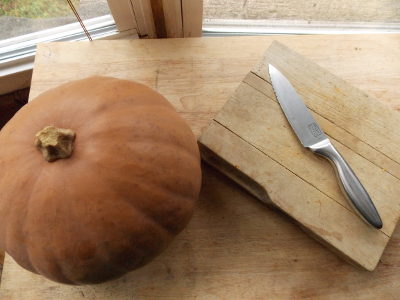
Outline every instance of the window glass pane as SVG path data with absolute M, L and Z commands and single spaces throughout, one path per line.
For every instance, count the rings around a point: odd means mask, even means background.
M 316 0 L 310 1 L 288 0 L 245 0 L 241 1 L 233 0 L 204 0 L 204 19 L 223 19 L 290 20 L 325 21 L 348 22 L 400 22 L 400 1 L 396 0 Z
M 362 30 L 367 29 L 374 29 L 394 31 L 400 31 L 400 0 L 314 0 L 310 1 L 288 0 L 204 0 L 204 25 L 211 24 L 218 26 L 263 26 L 267 27 L 272 24 L 272 26 L 288 26 L 289 23 L 295 29 L 297 25 L 304 26 L 317 26 L 322 25 L 321 28 L 327 28 L 328 31 L 334 28 L 354 28 Z
M 66 0 L 1 0 L 0 7 L 0 40 L 2 40 L 27 34 L 68 24 L 78 22 Z M 85 20 L 111 14 L 106 0 L 71 0 L 72 3 L 82 19 Z

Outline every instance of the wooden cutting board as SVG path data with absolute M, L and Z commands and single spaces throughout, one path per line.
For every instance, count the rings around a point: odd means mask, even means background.
M 274 42 L 262 58 L 245 78 L 199 139 L 203 159 L 230 177 L 263 202 L 281 210 L 296 221 L 306 232 L 346 260 L 368 270 L 374 270 L 394 230 L 400 215 L 400 119 L 400 115 L 376 100 L 278 42 Z M 277 101 L 271 85 L 268 70 L 268 63 L 273 64 L 289 79 L 334 145 L 350 165 L 369 193 L 383 220 L 383 228 L 378 230 L 364 222 L 354 211 L 341 193 L 334 170 L 328 161 L 316 155 L 302 146 L 290 126 Z

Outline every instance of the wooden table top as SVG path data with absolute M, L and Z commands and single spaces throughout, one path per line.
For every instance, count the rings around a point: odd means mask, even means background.
M 204 164 L 202 189 L 192 221 L 163 254 L 150 264 L 117 280 L 100 285 L 80 287 L 61 285 L 24 270 L 6 255 L 0 291 L 1 299 L 166 299 L 397 299 L 400 292 L 400 229 L 396 228 L 375 271 L 369 272 L 350 265 L 312 239 L 283 214 L 267 207 L 223 175 Z M 400 34 L 381 34 L 377 35 L 272 36 L 145 40 L 127 40 L 39 44 L 37 51 L 30 96 L 31 100 L 41 93 L 68 81 L 93 75 L 105 75 L 134 80 L 147 85 L 164 95 L 188 123 L 198 137 L 273 41 L 277 40 L 394 109 L 400 111 Z

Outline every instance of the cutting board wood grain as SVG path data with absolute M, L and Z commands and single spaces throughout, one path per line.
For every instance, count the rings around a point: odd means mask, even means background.
M 278 42 L 274 42 L 242 82 L 199 139 L 203 159 L 223 172 L 245 188 L 263 202 L 281 210 L 295 220 L 305 231 L 346 260 L 368 270 L 374 270 L 394 230 L 400 215 L 400 115 L 370 96 Z M 358 216 L 342 194 L 333 168 L 328 161 L 303 147 L 292 129 L 278 103 L 269 79 L 268 63 L 274 64 L 291 82 L 334 145 L 347 161 L 369 193 L 383 220 L 383 228 L 378 230 L 369 225 Z

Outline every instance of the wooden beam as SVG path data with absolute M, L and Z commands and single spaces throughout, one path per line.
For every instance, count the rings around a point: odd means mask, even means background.
M 132 29 L 137 27 L 136 19 L 132 8 L 132 4 L 130 0 L 108 0 L 108 5 L 110 9 L 112 15 L 114 19 L 119 32 Z
M 163 3 L 163 0 L 150 0 L 151 7 L 153 16 L 153 20 L 156 32 L 157 39 L 158 38 L 166 38 L 167 36 L 166 24 L 165 19 Z
M 192 37 L 200 37 L 202 33 L 203 0 L 130 0 L 133 13 L 136 20 L 139 36 L 153 38 L 169 38 Z M 116 0 L 107 0 L 110 2 L 114 2 Z
M 172 38 L 175 37 L 183 37 L 183 30 L 182 9 L 181 0 L 163 0 L 164 12 L 165 22 L 167 34 L 167 36 Z
M 202 33 L 203 6 L 203 0 L 181 0 L 182 5 L 183 27 L 183 37 L 201 37 Z

